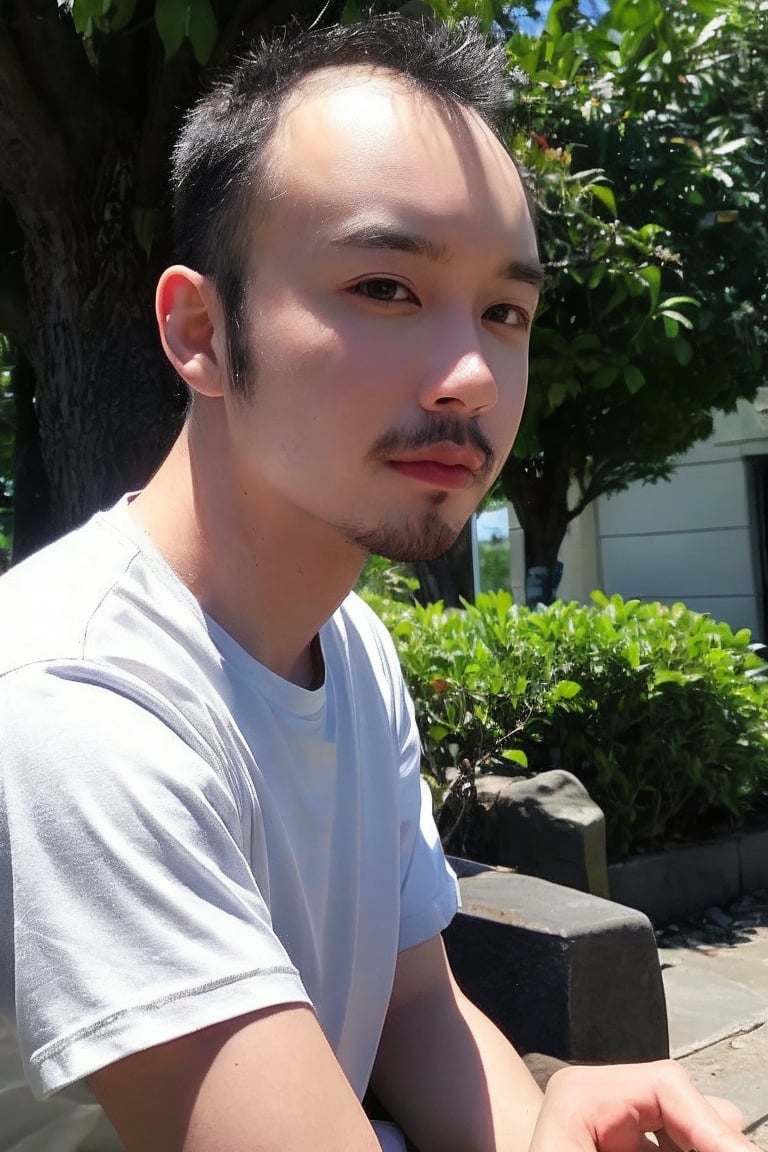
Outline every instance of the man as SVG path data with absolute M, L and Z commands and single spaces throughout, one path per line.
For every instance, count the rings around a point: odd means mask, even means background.
M 456 910 L 455 882 L 445 864 L 419 777 L 418 737 L 390 640 L 350 590 L 369 550 L 401 561 L 438 555 L 449 546 L 496 475 L 516 433 L 525 395 L 528 340 L 542 274 L 530 212 L 517 170 L 495 133 L 507 96 L 503 60 L 474 34 L 435 32 L 396 17 L 257 49 L 189 115 L 174 159 L 178 259 L 160 280 L 156 305 L 163 348 L 191 394 L 188 419 L 170 455 L 144 490 L 10 573 L 2 589 L 4 651 L 0 695 L 3 759 L 2 914 L 11 931 L 0 945 L 0 1001 L 6 1020 L 0 1148 L 23 1151 L 124 1148 L 129 1152 L 365 1152 L 405 1146 L 395 1128 L 373 1130 L 359 1103 L 368 1083 L 420 1152 L 592 1148 L 657 1127 L 684 1141 L 696 1131 L 702 1152 L 732 1152 L 750 1146 L 665 1065 L 616 1081 L 616 1073 L 559 1078 L 534 1138 L 541 1097 L 518 1056 L 452 981 L 439 934 Z

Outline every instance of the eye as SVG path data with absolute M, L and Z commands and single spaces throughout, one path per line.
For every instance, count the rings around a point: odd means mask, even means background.
M 377 277 L 359 282 L 351 288 L 352 292 L 372 300 L 389 303 L 394 302 L 417 302 L 413 293 L 401 283 L 393 279 Z
M 510 327 L 517 327 L 528 328 L 530 324 L 530 317 L 526 311 L 513 305 L 500 303 L 492 306 L 484 312 L 483 318 L 495 323 L 501 324 Z

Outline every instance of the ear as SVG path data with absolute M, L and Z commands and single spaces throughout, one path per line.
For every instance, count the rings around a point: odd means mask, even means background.
M 174 265 L 164 271 L 159 281 L 156 294 L 156 314 L 160 336 L 165 353 L 178 374 L 194 391 L 209 397 L 221 397 L 225 384 L 225 340 L 223 320 L 218 295 L 209 280 L 201 274 L 181 265 Z

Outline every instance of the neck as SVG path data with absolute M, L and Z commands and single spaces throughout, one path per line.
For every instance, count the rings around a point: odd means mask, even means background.
M 361 550 L 340 539 L 328 526 L 284 506 L 271 492 L 244 490 L 228 466 L 227 445 L 211 445 L 209 431 L 201 438 L 193 422 L 188 422 L 165 462 L 130 508 L 135 519 L 146 530 L 161 553 L 204 608 L 253 657 L 279 675 L 305 687 L 316 687 L 323 674 L 316 635 L 354 585 L 365 557 Z

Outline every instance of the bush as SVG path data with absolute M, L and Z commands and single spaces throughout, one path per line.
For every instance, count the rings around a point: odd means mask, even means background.
M 654 849 L 676 840 L 699 838 L 742 823 L 764 793 L 768 775 L 768 685 L 760 677 L 765 665 L 749 648 L 749 634 L 677 605 L 644 603 L 593 593 L 593 606 L 559 602 L 536 611 L 514 605 L 508 592 L 482 594 L 466 611 L 445 611 L 441 605 L 402 605 L 372 594 L 367 597 L 392 631 L 414 700 L 424 746 L 424 771 L 444 790 L 449 769 L 467 760 L 474 769 L 526 775 L 556 767 L 575 773 L 605 812 L 609 856 Z

